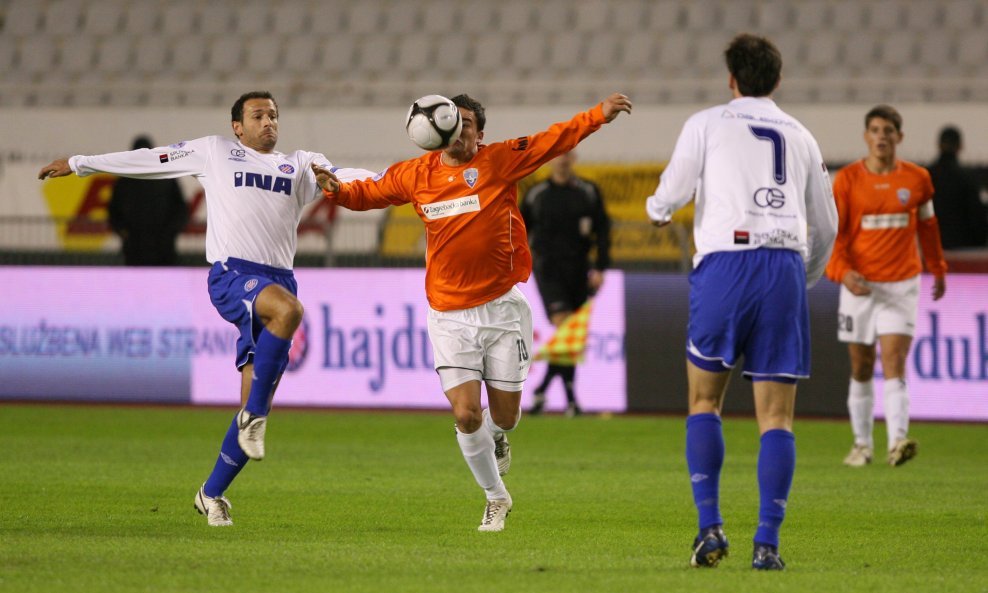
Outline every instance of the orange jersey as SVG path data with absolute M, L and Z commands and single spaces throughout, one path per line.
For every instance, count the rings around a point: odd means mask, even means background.
M 508 292 L 516 283 L 528 281 L 532 266 L 526 231 L 518 206 L 516 183 L 550 160 L 570 150 L 605 122 L 602 106 L 598 106 L 565 122 L 558 123 L 537 134 L 482 146 L 470 162 L 456 167 L 443 164 L 440 150 L 395 164 L 373 179 L 343 183 L 339 192 L 325 194 L 350 210 L 366 210 L 411 203 L 425 224 L 427 241 L 426 260 L 426 294 L 432 308 L 442 311 L 464 309 L 484 304 Z
M 826 269 L 826 276 L 838 284 L 849 270 L 858 271 L 869 281 L 894 282 L 911 278 L 922 271 L 916 240 L 918 234 L 927 268 L 934 275 L 943 276 L 946 272 L 938 225 L 932 209 L 933 186 L 927 170 L 910 162 L 897 161 L 893 171 L 882 175 L 871 173 L 860 159 L 837 172 L 834 182 L 834 193 L 839 219 L 838 233 L 831 258 Z

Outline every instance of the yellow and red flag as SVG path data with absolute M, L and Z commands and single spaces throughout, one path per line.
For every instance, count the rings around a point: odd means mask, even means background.
M 588 299 L 581 307 L 562 322 L 550 340 L 541 346 L 535 356 L 535 360 L 545 360 L 552 364 L 563 365 L 576 365 L 583 361 L 585 352 L 592 304 L 592 299 Z

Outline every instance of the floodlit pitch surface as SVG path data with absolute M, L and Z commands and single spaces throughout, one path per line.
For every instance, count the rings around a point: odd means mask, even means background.
M 780 552 L 789 565 L 784 574 L 755 574 L 749 567 L 757 504 L 755 473 L 758 439 L 753 421 L 730 417 L 726 423 L 727 456 L 722 483 L 722 503 L 732 554 L 715 570 L 689 569 L 688 561 L 695 520 L 683 455 L 684 423 L 680 417 L 525 418 L 511 438 L 515 462 L 506 481 L 516 504 L 503 533 L 477 533 L 484 502 L 458 451 L 449 414 L 276 411 L 268 427 L 268 458 L 250 464 L 229 492 L 235 526 L 211 529 L 193 509 L 192 499 L 213 463 L 233 410 L 85 406 L 1 405 L 0 416 L 0 592 L 66 591 L 377 592 L 721 591 L 804 592 L 984 591 L 988 581 L 985 490 L 988 486 L 988 426 L 914 423 L 911 434 L 921 442 L 918 458 L 899 468 L 889 468 L 879 459 L 871 466 L 853 470 L 840 464 L 851 443 L 847 422 L 800 420 L 797 425 L 798 465 Z

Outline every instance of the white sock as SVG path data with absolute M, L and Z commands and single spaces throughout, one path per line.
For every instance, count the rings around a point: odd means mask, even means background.
M 873 449 L 874 397 L 874 388 L 873 381 L 859 382 L 852 378 L 850 382 L 847 402 L 852 430 L 856 445 L 863 445 Z
M 493 420 L 490 413 L 489 408 L 485 408 L 482 413 L 484 424 L 492 434 L 494 438 L 498 437 L 501 434 L 512 431 L 516 428 L 521 417 L 521 409 L 519 408 L 514 425 L 507 429 L 498 426 Z
M 905 380 L 901 378 L 892 378 L 885 381 L 883 390 L 884 400 L 884 406 L 888 436 L 889 451 L 897 441 L 906 438 L 908 434 L 909 418 L 909 395 Z
M 503 482 L 500 478 L 494 453 L 494 443 L 492 434 L 483 422 L 476 432 L 469 434 L 465 434 L 456 429 L 457 440 L 465 460 L 479 486 L 484 489 L 488 500 L 505 499 L 509 497 Z

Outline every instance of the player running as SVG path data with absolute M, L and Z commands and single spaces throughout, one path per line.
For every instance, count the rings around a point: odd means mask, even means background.
M 313 167 L 326 195 L 350 210 L 366 210 L 411 203 L 427 228 L 426 292 L 429 303 L 428 328 L 434 350 L 435 366 L 455 418 L 457 440 L 467 464 L 488 498 L 479 531 L 501 531 L 513 502 L 500 476 L 508 472 L 511 459 L 507 433 L 515 428 L 520 418 L 521 391 L 528 372 L 533 336 L 531 307 L 515 284 L 527 281 L 533 267 L 524 225 L 518 206 L 516 183 L 543 164 L 575 147 L 581 140 L 632 107 L 627 97 L 615 93 L 593 108 L 540 133 L 488 145 L 481 144 L 486 120 L 484 106 L 465 94 L 452 98 L 462 116 L 462 134 L 450 147 L 393 165 L 373 180 L 343 183 L 325 167 Z M 481 409 L 481 382 L 486 383 L 489 408 Z
M 212 473 L 195 496 L 195 508 L 206 517 L 210 526 L 231 526 L 230 502 L 222 495 L 250 459 L 264 459 L 266 422 L 274 392 L 287 364 L 291 340 L 303 317 L 303 306 L 297 298 L 297 284 L 292 271 L 297 242 L 297 228 L 304 205 L 322 197 L 311 168 L 313 164 L 328 168 L 332 166 L 323 154 L 301 151 L 285 154 L 274 150 L 278 137 L 278 107 L 270 92 L 256 91 L 243 94 L 232 107 L 232 128 L 236 139 L 209 136 L 164 147 L 56 160 L 41 169 L 39 179 L 76 174 L 81 177 L 100 172 L 135 178 L 164 179 L 194 175 L 204 187 L 207 203 L 206 259 L 213 264 L 208 277 L 209 297 L 221 316 L 241 330 L 237 345 L 236 367 L 241 374 L 241 407 L 228 429 Z M 333 169 L 341 179 L 359 179 L 374 173 L 359 169 Z
M 927 169 L 909 162 L 896 159 L 896 147 L 903 139 L 901 115 L 889 105 L 878 105 L 866 114 L 864 138 L 869 150 L 866 157 L 841 169 L 834 179 L 834 193 L 840 218 L 840 226 L 832 257 L 826 269 L 827 277 L 841 285 L 838 318 L 838 339 L 847 343 L 851 364 L 851 376 L 847 400 L 854 443 L 843 464 L 857 468 L 871 463 L 873 455 L 873 377 L 876 355 L 876 337 L 881 346 L 882 368 L 885 380 L 883 388 L 888 445 L 887 462 L 893 466 L 901 465 L 916 455 L 919 443 L 908 437 L 909 414 L 909 396 L 905 379 L 906 360 L 914 334 L 922 267 L 916 245 L 917 233 L 928 271 L 934 275 L 933 300 L 939 300 L 946 291 L 945 276 L 947 269 L 933 206 L 933 186 Z
M 720 412 L 731 369 L 744 357 L 743 375 L 752 381 L 761 444 L 757 472 L 761 500 L 752 563 L 753 569 L 780 570 L 785 566 L 778 553 L 779 537 L 795 467 L 795 440 L 792 429 L 797 380 L 810 376 L 809 316 L 806 290 L 822 276 L 836 232 L 837 218 L 828 178 L 817 141 L 800 123 L 778 108 L 770 97 L 780 82 L 782 61 L 778 49 L 766 38 L 743 34 L 732 40 L 725 53 L 733 101 L 695 114 L 686 122 L 655 194 L 647 199 L 647 214 L 659 227 L 670 222 L 672 214 L 696 196 L 694 234 L 697 251 L 690 279 L 691 288 L 687 351 L 689 414 L 686 425 L 686 457 L 700 524 L 690 564 L 713 567 L 729 552 L 719 505 L 719 481 L 725 450 Z

